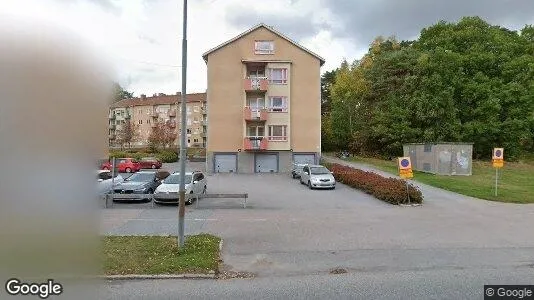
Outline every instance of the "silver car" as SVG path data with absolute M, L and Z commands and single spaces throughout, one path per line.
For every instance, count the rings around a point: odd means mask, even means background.
M 291 173 L 293 179 L 298 178 L 300 178 L 302 170 L 303 170 L 304 166 L 306 166 L 306 164 L 300 164 L 294 163 L 293 166 Z
M 301 173 L 300 180 L 300 184 L 305 184 L 311 189 L 319 188 L 334 189 L 336 185 L 336 181 L 331 171 L 329 171 L 326 167 L 319 165 L 305 165 Z

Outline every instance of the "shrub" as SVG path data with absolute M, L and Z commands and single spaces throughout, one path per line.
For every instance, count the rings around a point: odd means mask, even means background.
M 368 194 L 372 195 L 378 199 L 385 201 L 392 204 L 408 204 L 408 198 L 406 185 L 406 181 L 404 180 L 392 178 L 386 178 L 372 172 L 368 172 L 338 164 L 328 164 L 329 169 L 333 172 L 336 179 L 339 182 L 363 191 Z M 421 204 L 423 201 L 423 196 L 421 191 L 416 187 L 411 184 L 408 184 L 409 203 L 417 203 Z
M 159 151 L 155 156 L 161 161 L 165 163 L 168 163 L 177 162 L 179 157 L 178 158 L 178 154 L 174 151 L 170 150 L 162 150 L 164 151 Z

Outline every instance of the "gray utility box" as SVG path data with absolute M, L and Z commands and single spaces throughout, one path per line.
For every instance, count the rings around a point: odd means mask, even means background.
M 404 156 L 410 158 L 414 170 L 441 175 L 472 175 L 472 161 L 473 143 L 445 143 L 419 143 L 405 144 L 403 147 Z

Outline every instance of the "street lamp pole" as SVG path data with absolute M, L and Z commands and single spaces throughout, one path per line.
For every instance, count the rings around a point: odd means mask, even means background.
M 180 141 L 180 155 L 179 159 L 180 163 L 180 172 L 179 195 L 179 202 L 178 229 L 179 233 L 178 242 L 180 247 L 183 247 L 185 242 L 184 229 L 185 207 L 185 178 L 186 156 L 187 151 L 186 136 L 187 129 L 186 128 L 186 120 L 187 116 L 186 111 L 186 99 L 187 91 L 186 93 L 187 65 L 187 0 L 183 0 L 183 28 L 182 51 L 182 77 L 181 100 L 181 123 L 180 130 L 181 128 Z

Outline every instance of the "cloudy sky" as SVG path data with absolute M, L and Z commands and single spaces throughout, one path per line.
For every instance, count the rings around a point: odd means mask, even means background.
M 200 55 L 209 49 L 262 22 L 274 27 L 325 58 L 326 62 L 322 72 L 338 67 L 343 58 L 353 60 L 361 57 L 374 37 L 380 35 L 389 36 L 393 35 L 401 39 L 415 39 L 421 29 L 442 20 L 455 21 L 465 15 L 478 15 L 492 23 L 518 30 L 526 24 L 534 24 L 534 0 L 308 0 L 278 0 L 256 1 L 220 0 L 190 0 L 188 14 L 188 92 L 204 92 L 206 88 L 206 66 Z M 9 14 L 18 18 L 55 24 L 79 36 L 92 46 L 95 52 L 113 68 L 115 80 L 135 94 L 176 93 L 181 87 L 182 0 L 0 0 L 0 14 Z

